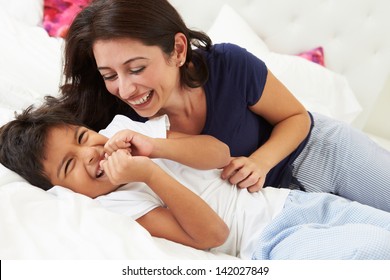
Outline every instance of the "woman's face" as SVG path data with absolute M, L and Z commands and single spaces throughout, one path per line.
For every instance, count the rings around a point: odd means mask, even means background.
M 168 106 L 167 101 L 172 92 L 177 91 L 180 83 L 178 62 L 174 57 L 170 58 L 157 46 L 147 46 L 137 40 L 126 38 L 106 40 L 99 40 L 94 43 L 93 50 L 98 69 L 104 80 L 108 91 L 122 100 L 134 109 L 138 115 L 148 118 L 155 116 L 161 109 Z

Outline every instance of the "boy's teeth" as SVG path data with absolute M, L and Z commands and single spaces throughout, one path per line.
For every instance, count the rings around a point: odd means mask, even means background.
M 99 168 L 97 172 L 96 177 L 97 178 L 101 177 L 104 173 L 104 170 L 103 170 Z

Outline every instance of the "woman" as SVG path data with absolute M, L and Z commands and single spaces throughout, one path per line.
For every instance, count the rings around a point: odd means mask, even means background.
M 267 68 L 263 62 L 240 47 L 229 44 L 212 45 L 210 38 L 204 33 L 188 29 L 176 10 L 166 0 L 148 1 L 97 0 L 79 14 L 71 25 L 66 39 L 65 58 L 65 84 L 60 102 L 88 125 L 95 129 L 105 127 L 115 114 L 122 113 L 134 119 L 144 121 L 167 113 L 171 123 L 171 129 L 188 134 L 210 134 L 228 144 L 233 157 L 222 173 L 222 177 L 253 193 L 266 185 L 334 193 L 341 196 L 388 211 L 390 207 L 390 153 L 380 149 L 359 132 L 344 124 L 307 111 Z

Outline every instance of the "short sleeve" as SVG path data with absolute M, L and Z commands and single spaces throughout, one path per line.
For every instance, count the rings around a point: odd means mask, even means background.
M 98 196 L 100 197 L 95 198 L 103 207 L 113 212 L 125 215 L 130 217 L 135 220 L 141 217 L 154 209 L 158 207 L 166 207 L 162 200 L 145 184 L 141 182 L 133 182 L 127 184 L 123 186 L 117 190 L 106 195 Z
M 263 92 L 265 85 L 268 72 L 266 65 L 263 61 L 242 47 L 232 44 L 222 44 L 224 49 L 226 66 L 229 72 L 229 76 L 234 77 L 231 82 L 231 87 L 236 89 L 244 95 L 243 97 L 247 106 L 252 106 L 258 102 Z
M 166 131 L 169 130 L 170 125 L 169 120 L 167 115 L 165 115 L 149 120 L 146 123 L 134 121 L 127 117 L 122 115 L 116 115 L 110 124 L 104 129 L 99 132 L 101 134 L 109 138 L 111 137 L 120 130 L 129 129 L 150 137 L 157 138 L 166 138 Z

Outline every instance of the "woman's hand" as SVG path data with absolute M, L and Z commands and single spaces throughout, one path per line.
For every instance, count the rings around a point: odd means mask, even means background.
M 236 184 L 240 188 L 246 188 L 250 192 L 254 192 L 258 191 L 263 187 L 267 173 L 269 172 L 269 168 L 262 166 L 261 162 L 257 161 L 252 158 L 248 157 L 234 157 L 230 162 L 223 170 L 221 175 L 222 179 L 227 180 L 232 184 Z
M 150 156 L 153 151 L 154 147 L 154 139 L 150 137 L 144 135 L 130 130 L 121 130 L 108 140 L 104 147 L 107 154 L 110 155 L 114 152 L 120 149 L 126 149 L 134 156 Z

